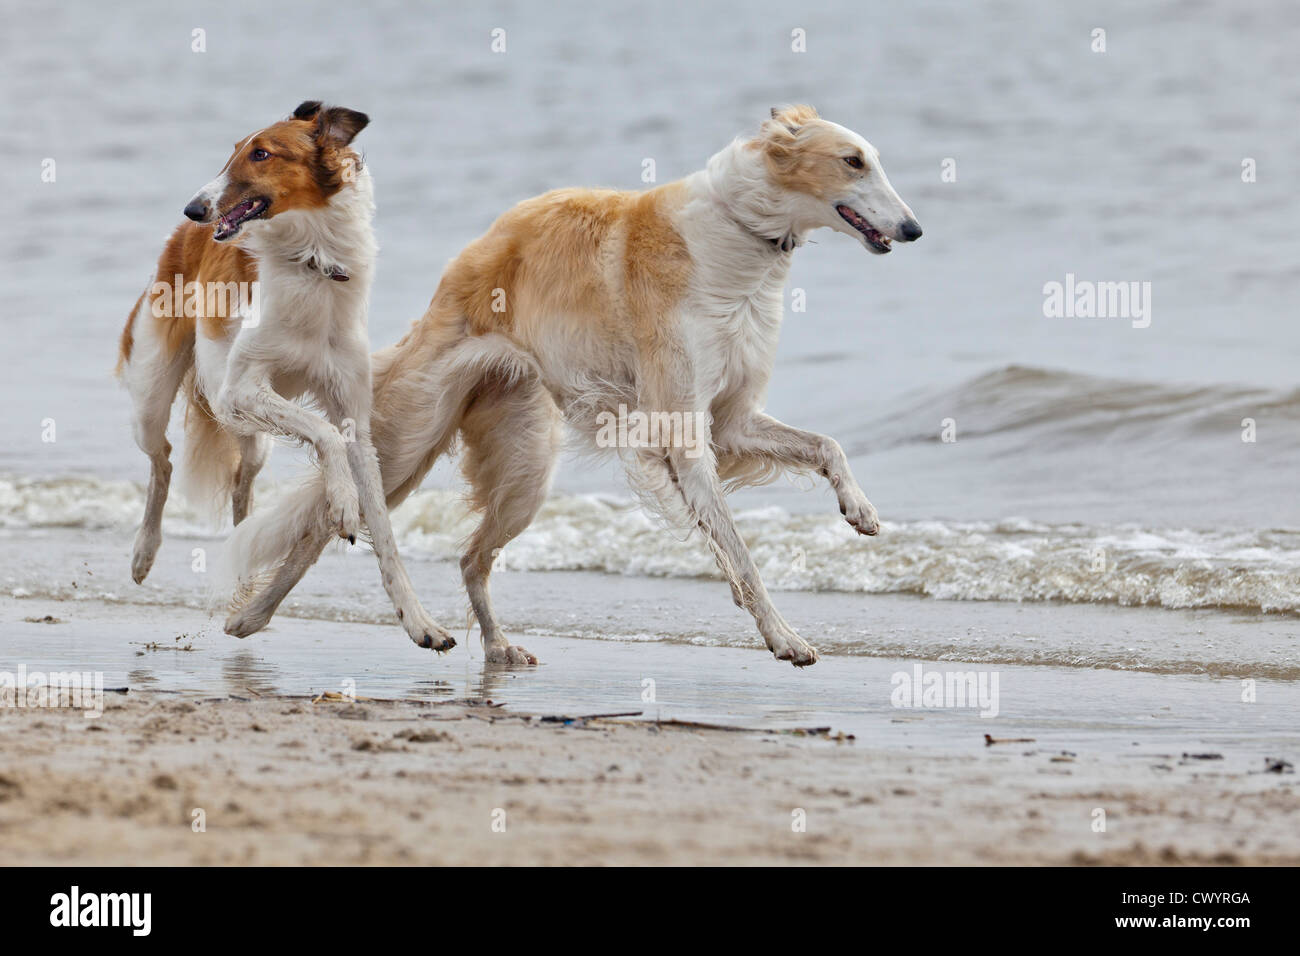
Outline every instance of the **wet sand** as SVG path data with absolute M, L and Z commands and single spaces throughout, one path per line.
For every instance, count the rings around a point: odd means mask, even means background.
M 999 667 L 999 715 L 982 718 L 974 708 L 908 709 L 891 703 L 893 675 L 914 669 L 968 670 L 971 664 L 830 655 L 803 673 L 777 664 L 761 650 L 531 636 L 524 641 L 545 663 L 529 671 L 493 671 L 462 646 L 443 658 L 417 655 L 395 627 L 282 618 L 262 636 L 241 642 L 203 629 L 200 612 L 124 605 L 4 599 L 0 608 L 6 638 L 0 667 L 101 669 L 106 687 L 130 686 L 128 693 L 106 693 L 99 718 L 68 709 L 0 709 L 0 829 L 5 863 L 173 864 L 880 863 L 901 864 L 1300 863 L 1296 774 L 1265 772 L 1266 758 L 1294 760 L 1300 697 L 1290 682 L 1258 681 L 1256 703 L 1242 703 L 1238 680 L 1046 667 Z M 686 726 L 668 721 L 717 723 L 744 730 Z M 586 715 L 624 712 L 636 717 L 582 720 Z M 205 832 L 193 832 L 194 810 L 202 809 Z M 1027 742 L 986 745 L 984 735 Z M 359 700 L 318 698 L 353 691 Z
M 1031 665 L 1290 681 L 1300 680 L 1300 628 L 1294 615 L 1213 609 L 1159 609 L 1088 603 L 936 600 L 911 594 L 773 590 L 773 599 L 786 618 L 824 654 L 952 660 L 994 665 Z M 513 569 L 508 547 L 492 576 L 493 601 L 503 625 L 527 642 L 533 635 L 755 649 L 759 641 L 750 616 L 734 606 L 721 579 L 558 570 L 528 571 Z M 222 633 L 203 613 L 208 574 L 194 570 L 195 554 L 215 562 L 223 539 L 167 532 L 156 564 L 142 587 L 128 577 L 130 543 L 141 504 L 133 500 L 123 506 L 131 521 L 116 529 L 48 528 L 10 530 L 11 547 L 0 555 L 0 586 L 40 607 L 42 601 L 136 605 L 144 640 L 169 640 L 179 633 Z M 369 549 L 332 545 L 286 600 L 271 628 L 289 618 L 391 625 L 393 613 Z M 465 631 L 468 606 L 457 561 L 433 560 L 417 548 L 402 552 L 423 603 L 439 623 L 458 634 Z M 400 645 L 384 640 L 358 662 L 378 664 L 377 653 L 396 671 L 424 674 L 407 656 L 387 655 Z M 237 648 L 258 647 L 273 631 Z M 582 548 L 577 537 L 566 546 Z

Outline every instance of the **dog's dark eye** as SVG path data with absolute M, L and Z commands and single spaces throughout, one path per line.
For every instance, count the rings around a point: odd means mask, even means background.
M 271 155 L 267 150 L 259 148 L 252 151 L 250 158 L 255 162 L 260 162 L 269 159 Z
M 860 170 L 864 168 L 864 161 L 858 156 L 857 155 L 844 157 L 844 162 L 852 168 L 856 170 Z

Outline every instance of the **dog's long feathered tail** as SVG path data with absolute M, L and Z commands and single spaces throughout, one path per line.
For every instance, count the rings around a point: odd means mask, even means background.
M 187 500 L 194 509 L 218 522 L 230 500 L 235 484 L 240 458 L 238 444 L 231 434 L 218 423 L 206 399 L 198 388 L 195 372 L 191 366 L 183 383 L 186 402 L 184 425 L 185 431 L 184 453 L 181 474 L 181 485 Z
M 227 540 L 209 576 L 209 603 L 214 611 L 223 607 L 233 610 L 256 591 L 285 560 L 297 542 L 306 535 L 320 528 L 326 517 L 326 499 L 323 477 L 317 473 L 287 490 L 268 506 L 260 508 L 239 524 Z

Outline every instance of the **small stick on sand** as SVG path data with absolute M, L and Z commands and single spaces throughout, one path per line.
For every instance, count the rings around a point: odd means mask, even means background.
M 569 722 L 583 720 L 587 720 L 642 716 L 642 711 L 635 712 L 622 712 L 585 715 L 575 717 L 571 716 L 559 715 L 544 716 L 540 718 L 540 722 Z
M 776 728 L 751 727 L 675 719 L 655 721 L 656 726 L 662 726 L 744 733 L 767 734 L 785 734 L 811 736 L 825 736 L 831 733 L 832 727 L 810 727 Z
M 995 738 L 986 733 L 984 736 L 986 746 L 991 746 L 997 744 L 1024 743 L 1029 743 L 1036 742 L 1036 738 Z

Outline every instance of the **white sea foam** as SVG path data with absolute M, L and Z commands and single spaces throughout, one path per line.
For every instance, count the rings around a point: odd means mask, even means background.
M 998 522 L 886 522 L 878 538 L 860 538 L 835 514 L 791 514 L 778 507 L 739 512 L 735 520 L 771 590 L 915 594 L 941 600 L 1053 601 L 1175 608 L 1214 608 L 1300 613 L 1300 530 L 1202 530 L 1115 526 L 1051 525 L 1013 517 Z M 717 577 L 713 558 L 699 537 L 669 530 L 628 500 L 606 495 L 572 495 L 550 498 L 531 527 L 503 550 L 497 567 L 505 570 L 588 571 L 651 577 Z M 45 480 L 0 478 L 0 525 L 9 528 L 72 528 L 133 530 L 142 509 L 141 490 L 131 483 L 82 478 Z M 393 521 L 403 552 L 410 559 L 456 560 L 475 521 L 457 492 L 432 488 L 418 493 L 394 512 Z M 164 526 L 169 535 L 213 534 L 179 500 L 170 502 Z M 274 507 L 274 494 L 264 494 L 258 507 Z

